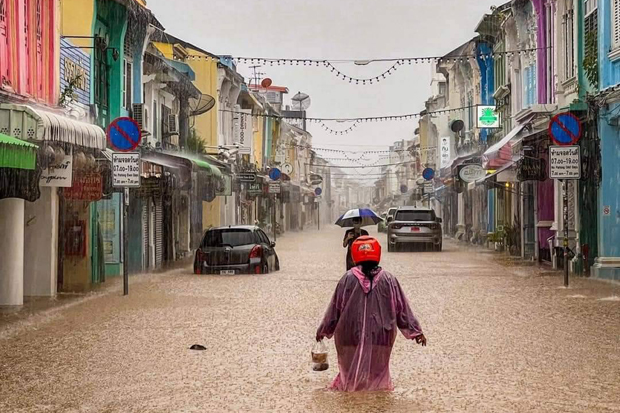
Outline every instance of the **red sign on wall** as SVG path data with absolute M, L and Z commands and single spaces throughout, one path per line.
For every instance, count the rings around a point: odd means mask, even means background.
M 97 201 L 103 198 L 103 189 L 102 178 L 99 173 L 88 173 L 79 175 L 73 177 L 73 186 L 63 189 L 63 195 L 65 199 L 88 201 Z

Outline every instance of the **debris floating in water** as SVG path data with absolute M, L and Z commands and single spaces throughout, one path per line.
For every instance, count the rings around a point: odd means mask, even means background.
M 190 350 L 199 350 L 201 351 L 206 350 L 206 347 L 202 345 L 198 344 L 195 344 L 190 347 Z

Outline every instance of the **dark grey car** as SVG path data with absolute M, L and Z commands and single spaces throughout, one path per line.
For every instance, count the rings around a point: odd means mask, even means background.
M 402 244 L 423 244 L 431 246 L 436 251 L 442 251 L 442 235 L 441 218 L 437 218 L 434 211 L 431 209 L 414 207 L 401 207 L 397 210 L 393 219 L 391 219 L 388 225 L 388 251 L 393 252 Z
M 197 274 L 218 274 L 231 275 L 241 273 L 263 274 L 279 270 L 279 260 L 275 250 L 275 243 L 270 240 L 263 230 L 255 226 L 230 226 L 209 229 L 205 234 L 200 246 L 196 252 L 193 271 Z

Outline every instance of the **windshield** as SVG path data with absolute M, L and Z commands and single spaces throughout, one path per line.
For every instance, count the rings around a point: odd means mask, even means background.
M 414 222 L 423 221 L 435 221 L 435 215 L 434 211 L 399 211 L 396 215 L 396 221 L 410 221 Z
M 255 243 L 255 239 L 252 231 L 244 229 L 225 229 L 221 230 L 212 230 L 207 233 L 203 242 L 203 247 L 212 247 L 229 246 L 234 247 L 246 245 L 250 245 Z

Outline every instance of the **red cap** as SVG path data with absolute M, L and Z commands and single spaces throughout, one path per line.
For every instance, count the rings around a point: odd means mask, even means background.
M 379 263 L 381 259 L 381 246 L 378 240 L 372 237 L 368 236 L 363 236 L 356 239 L 352 245 L 351 249 L 353 261 L 357 264 L 368 261 L 376 262 Z

